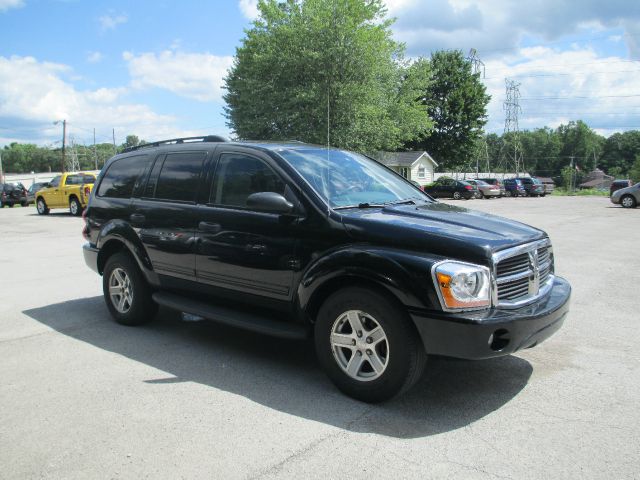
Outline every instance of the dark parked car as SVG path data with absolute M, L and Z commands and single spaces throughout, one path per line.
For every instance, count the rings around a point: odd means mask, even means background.
M 427 354 L 479 359 L 503 356 L 538 344 L 560 329 L 569 308 L 570 284 L 555 275 L 552 245 L 545 232 L 518 222 L 433 201 L 405 179 L 371 159 L 355 153 L 299 143 L 225 142 L 219 136 L 162 141 L 131 149 L 110 159 L 98 177 L 84 216 L 84 261 L 103 277 L 103 291 L 107 307 L 117 322 L 132 326 L 151 320 L 159 305 L 241 328 L 290 339 L 313 338 L 320 365 L 340 390 L 362 401 L 383 401 L 407 389 L 420 378 Z
M 35 203 L 35 194 L 41 189 L 47 186 L 49 182 L 36 182 L 31 185 L 27 191 L 27 198 L 28 204 L 32 204 Z
M 623 180 L 615 180 L 611 183 L 610 188 L 610 197 L 616 191 L 620 189 L 629 187 L 633 185 L 632 181 L 629 179 L 625 179 Z
M 525 196 L 533 196 L 531 197 L 545 196 L 546 194 L 544 186 L 540 181 L 534 178 L 526 177 L 518 177 L 517 180 L 519 180 L 525 190 Z
M 24 206 L 28 206 L 26 191 L 21 184 L 3 183 L 5 184 L 0 183 L 0 208 L 4 208 L 5 205 L 11 207 L 17 204 Z
M 520 180 L 511 178 L 513 179 L 505 179 L 503 182 L 505 189 L 505 196 L 510 197 L 526 196 L 526 191 Z
M 460 181 L 446 177 L 442 177 L 434 182 L 424 187 L 424 191 L 434 198 L 452 198 L 457 200 L 462 199 L 468 200 L 475 197 L 477 193 L 477 189 L 475 185 L 472 185 L 465 181 Z
M 491 185 L 499 186 L 501 194 L 500 196 L 504 196 L 505 194 L 505 188 L 503 183 L 500 179 L 491 177 L 486 177 L 488 178 L 478 178 L 475 180 L 481 180 Z

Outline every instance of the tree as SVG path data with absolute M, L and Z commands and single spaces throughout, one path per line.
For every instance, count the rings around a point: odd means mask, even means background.
M 633 130 L 622 133 L 615 133 L 608 138 L 604 144 L 603 152 L 598 165 L 609 174 L 616 176 L 623 176 L 629 171 L 638 154 L 640 154 L 640 131 Z
M 413 143 L 413 147 L 428 151 L 433 158 L 447 169 L 468 164 L 471 160 L 476 142 L 483 133 L 483 127 L 487 121 L 487 114 L 486 110 L 490 97 L 480 79 L 479 73 L 473 73 L 471 63 L 465 59 L 461 51 L 439 51 L 432 54 L 429 64 L 432 76 L 432 80 L 425 90 L 423 98 L 428 114 L 434 122 L 434 129 L 430 136 Z
M 629 170 L 629 178 L 635 183 L 640 182 L 640 154 L 637 154 L 634 162 Z
M 605 142 L 605 138 L 599 135 L 590 128 L 587 124 L 580 120 L 568 122 L 569 124 L 558 127 L 557 131 L 562 143 L 562 148 L 560 154 L 565 160 L 566 164 L 570 162 L 573 157 L 575 164 L 583 165 L 589 170 L 595 167 L 600 156 Z
M 395 149 L 404 143 L 427 133 L 431 125 L 424 105 L 418 100 L 421 75 L 408 69 L 403 61 L 403 47 L 393 40 L 390 28 L 392 21 L 385 18 L 386 10 L 381 0 L 307 0 L 279 2 L 275 0 L 261 0 L 258 4 L 260 15 L 237 48 L 234 62 L 225 80 L 225 112 L 229 125 L 240 138 L 287 140 L 293 139 L 371 152 L 376 150 Z
M 551 128 L 545 127 L 536 129 L 532 131 L 525 131 L 520 133 L 520 139 L 523 155 L 523 161 L 526 171 L 533 172 L 541 176 L 553 176 L 560 170 L 560 152 L 562 148 L 561 140 L 557 133 Z

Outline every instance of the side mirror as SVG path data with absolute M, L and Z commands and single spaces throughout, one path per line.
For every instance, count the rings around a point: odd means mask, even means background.
M 294 205 L 290 202 L 282 195 L 274 192 L 259 192 L 250 195 L 247 199 L 247 207 L 253 210 L 266 213 L 287 214 L 291 213 L 293 211 Z

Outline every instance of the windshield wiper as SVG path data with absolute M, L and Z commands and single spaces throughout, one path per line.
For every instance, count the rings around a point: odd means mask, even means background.
M 354 205 L 350 205 L 334 207 L 333 209 L 335 210 L 350 209 L 356 208 L 360 209 L 373 208 L 382 208 L 386 205 L 384 204 L 377 204 L 369 203 L 363 202 L 365 203 L 361 203 Z

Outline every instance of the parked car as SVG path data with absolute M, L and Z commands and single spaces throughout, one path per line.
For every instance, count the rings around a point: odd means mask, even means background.
M 640 202 L 640 182 L 634 185 L 614 191 L 610 198 L 611 202 L 615 204 L 619 204 L 626 208 L 635 208 Z
M 545 177 L 536 177 L 537 180 L 541 182 L 544 188 L 544 192 L 543 196 L 552 194 L 555 188 L 555 184 L 553 180 L 551 178 Z
M 526 191 L 520 180 L 512 178 L 513 179 L 505 179 L 503 182 L 505 189 L 505 196 L 510 197 L 526 196 Z
M 28 204 L 32 204 L 35 203 L 35 194 L 41 189 L 45 187 L 48 183 L 49 182 L 36 182 L 31 185 L 27 191 L 27 198 Z
M 610 188 L 610 198 L 614 192 L 620 189 L 627 188 L 633 185 L 632 181 L 629 179 L 626 179 L 622 180 L 615 180 L 611 183 Z
M 21 184 L 3 183 L 5 184 L 0 183 L 0 208 L 4 208 L 6 206 L 12 207 L 17 204 L 24 206 L 28 205 L 26 194 L 26 191 Z
M 528 177 L 518 177 L 517 180 L 519 180 L 525 190 L 525 196 L 533 196 L 531 197 L 545 196 L 545 191 L 544 187 L 540 181 L 534 178 Z
M 38 214 L 43 215 L 49 214 L 51 208 L 68 208 L 72 215 L 81 215 L 87 203 L 96 178 L 93 174 L 81 172 L 67 172 L 57 176 L 36 194 L 36 206 Z
M 500 196 L 505 196 L 506 191 L 503 183 L 500 179 L 496 178 L 489 177 L 487 178 L 478 178 L 475 180 L 481 180 L 491 185 L 499 186 L 500 190 Z
M 299 143 L 226 142 L 215 136 L 157 142 L 131 149 L 108 160 L 97 181 L 84 216 L 84 255 L 87 265 L 103 276 L 103 290 L 107 308 L 118 323 L 135 326 L 151 320 L 159 305 L 245 329 L 291 339 L 313 338 L 320 365 L 340 390 L 362 401 L 382 401 L 406 390 L 420 378 L 427 354 L 479 359 L 503 356 L 538 344 L 560 329 L 569 309 L 570 284 L 555 275 L 552 245 L 545 232 L 518 222 L 449 205 L 440 204 L 385 167 L 360 154 Z
M 442 177 L 432 183 L 424 187 L 424 191 L 434 198 L 452 198 L 458 200 L 463 199 L 467 200 L 475 197 L 477 190 L 475 186 L 465 181 L 461 181 L 446 177 Z
M 476 193 L 475 198 L 485 198 L 489 199 L 493 198 L 497 198 L 501 196 L 501 192 L 499 187 L 495 185 L 491 185 L 481 180 L 465 180 L 470 184 L 475 186 L 477 190 Z

